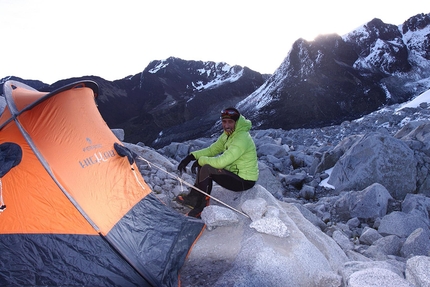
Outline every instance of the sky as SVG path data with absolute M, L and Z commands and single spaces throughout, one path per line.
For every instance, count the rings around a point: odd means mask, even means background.
M 0 0 L 0 28 L 2 32 L 0 51 L 0 79 L 9 76 L 15 76 L 28 80 L 39 80 L 49 84 L 67 78 L 94 75 L 112 81 L 140 73 L 154 60 L 163 60 L 172 56 L 187 60 L 224 62 L 230 65 L 244 66 L 261 73 L 272 74 L 281 64 L 295 41 L 301 38 L 311 41 L 319 35 L 335 33 L 342 36 L 377 17 L 387 24 L 400 25 L 409 18 L 420 13 L 430 13 L 430 0 L 411 0 L 404 2 L 381 0 L 363 0 L 359 1 L 329 0 L 288 1 L 280 0 L 135 0 Z

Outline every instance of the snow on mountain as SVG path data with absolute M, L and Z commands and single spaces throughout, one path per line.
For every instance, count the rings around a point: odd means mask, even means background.
M 427 91 L 421 94 L 412 100 L 405 103 L 400 106 L 397 110 L 400 110 L 406 108 L 417 108 L 420 104 L 425 103 L 430 104 L 430 90 Z
M 214 78 L 210 81 L 205 84 L 204 82 L 200 81 L 193 83 L 193 87 L 198 91 L 205 89 L 212 89 L 220 86 L 226 83 L 232 83 L 238 81 L 243 75 L 243 68 L 238 69 L 238 67 L 233 67 L 225 63 L 216 63 L 215 67 L 216 67 L 218 72 L 216 73 Z M 213 73 L 212 69 L 206 69 L 202 68 L 197 70 L 202 74 L 206 74 L 208 78 L 211 78 L 211 73 Z M 217 68 L 220 67 L 220 69 Z

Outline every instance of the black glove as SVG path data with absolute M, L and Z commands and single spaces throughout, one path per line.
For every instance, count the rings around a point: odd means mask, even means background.
M 201 167 L 198 162 L 197 159 L 193 164 L 191 168 L 192 173 L 195 174 L 196 174 L 197 170 L 197 169 Z
M 190 154 L 182 160 L 179 164 L 178 167 L 178 171 L 182 172 L 186 172 L 186 166 L 193 160 L 195 160 L 195 157 L 191 154 Z
M 137 155 L 137 154 L 131 151 L 131 150 L 124 146 L 117 143 L 114 143 L 114 148 L 118 155 L 122 157 L 127 157 L 130 164 L 131 166 L 134 162 L 134 157 L 138 156 Z

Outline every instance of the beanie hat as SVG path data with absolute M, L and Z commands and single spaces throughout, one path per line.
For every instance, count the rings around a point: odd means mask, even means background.
M 240 115 L 239 111 L 236 109 L 232 107 L 230 107 L 221 111 L 221 119 L 231 119 L 235 121 L 237 121 L 239 119 Z

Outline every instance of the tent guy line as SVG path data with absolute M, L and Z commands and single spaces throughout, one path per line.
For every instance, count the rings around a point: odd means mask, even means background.
M 189 183 L 184 180 L 178 176 L 174 174 L 167 171 L 161 167 L 138 155 L 138 159 L 145 161 L 150 167 L 153 166 L 171 176 L 177 180 L 182 184 L 180 185 L 184 184 L 187 186 L 195 189 L 206 196 L 207 196 L 212 199 L 234 211 L 250 219 L 250 217 L 246 214 L 231 206 L 213 196 L 209 194 Z

